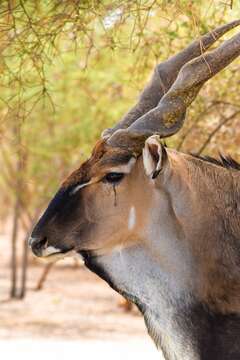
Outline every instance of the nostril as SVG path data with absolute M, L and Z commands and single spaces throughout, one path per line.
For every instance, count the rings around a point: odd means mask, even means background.
M 34 248 L 37 250 L 43 249 L 47 247 L 47 245 L 48 241 L 46 236 L 41 239 L 36 239 L 36 242 L 33 243 Z
M 42 250 L 46 249 L 48 245 L 48 240 L 47 236 L 43 236 L 45 237 L 31 237 L 30 241 L 29 241 L 31 248 L 33 252 L 36 256 L 41 256 L 42 254 Z

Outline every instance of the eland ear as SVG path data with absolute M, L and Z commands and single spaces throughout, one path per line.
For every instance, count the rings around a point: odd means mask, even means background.
M 160 137 L 157 135 L 152 135 L 154 136 L 150 136 L 145 142 L 145 145 L 143 149 L 143 162 L 145 171 L 147 176 L 152 177 L 150 178 L 155 179 L 163 169 L 163 168 L 167 161 L 167 153 L 165 147 L 161 144 Z

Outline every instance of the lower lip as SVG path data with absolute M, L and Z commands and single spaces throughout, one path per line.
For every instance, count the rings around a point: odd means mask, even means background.
M 67 257 L 76 257 L 81 259 L 82 261 L 83 259 L 83 257 L 74 250 L 73 249 L 66 252 L 59 252 L 53 253 L 45 257 L 40 258 L 42 259 L 50 262 L 54 262 L 63 259 Z

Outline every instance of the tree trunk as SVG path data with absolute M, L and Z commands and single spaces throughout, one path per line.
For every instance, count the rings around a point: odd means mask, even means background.
M 26 293 L 26 287 L 27 275 L 28 257 L 28 239 L 30 234 L 31 228 L 30 229 L 27 233 L 26 237 L 24 239 L 23 246 L 22 265 L 21 281 L 20 288 L 19 299 L 23 299 Z
M 19 211 L 19 198 L 16 194 L 15 206 L 14 209 L 13 220 L 13 224 L 11 242 L 12 249 L 11 260 L 11 284 L 10 297 L 12 298 L 16 298 L 17 296 L 17 246 L 16 248 L 17 242 L 18 229 Z
M 10 298 L 17 298 L 17 244 L 19 225 L 20 210 L 21 204 L 21 200 L 23 188 L 22 184 L 23 180 L 22 178 L 23 174 L 22 170 L 23 168 L 23 151 L 21 141 L 21 119 L 18 112 L 16 119 L 16 124 L 13 129 L 13 133 L 15 136 L 15 141 L 16 157 L 17 155 L 16 162 L 15 173 L 14 177 L 15 181 L 15 200 L 13 216 L 13 225 L 11 241 L 12 250 L 11 259 L 11 283 Z
M 26 291 L 27 276 L 28 260 L 28 240 L 35 222 L 39 215 L 40 211 L 39 209 L 38 209 L 35 214 L 34 217 L 30 217 L 30 215 L 29 214 L 29 219 L 30 223 L 27 228 L 27 230 L 25 227 L 26 233 L 23 243 L 23 248 L 22 263 L 22 267 L 21 280 L 20 289 L 19 298 L 22 299 L 25 297 Z

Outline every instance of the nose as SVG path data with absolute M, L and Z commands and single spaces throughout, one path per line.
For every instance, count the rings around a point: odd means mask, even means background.
M 46 248 L 48 244 L 48 240 L 46 236 L 42 237 L 30 237 L 28 242 L 29 246 L 32 250 L 35 255 L 37 256 L 41 256 L 42 254 L 42 250 L 46 249 Z

